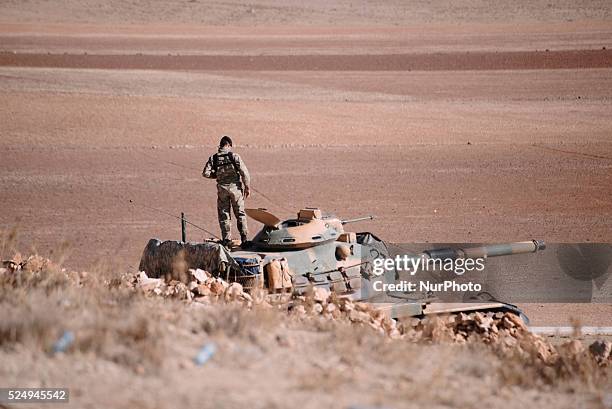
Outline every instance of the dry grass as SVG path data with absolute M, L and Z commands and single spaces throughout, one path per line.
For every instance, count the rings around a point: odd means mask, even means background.
M 503 364 L 500 368 L 500 376 L 504 383 L 510 385 L 517 385 L 527 387 L 545 387 L 550 384 L 567 390 L 592 389 L 605 386 L 609 382 L 610 371 L 600 367 L 589 353 L 578 340 L 570 341 L 554 349 L 555 358 L 548 362 L 542 360 L 537 342 L 523 340 L 523 349 L 507 349 L 503 350 L 497 346 L 493 347 L 494 351 L 501 357 Z
M 51 354 L 53 345 L 66 330 L 77 334 L 75 341 L 66 352 L 93 353 L 100 357 L 140 371 L 144 368 L 155 368 L 160 365 L 163 355 L 163 341 L 165 337 L 158 324 L 160 313 L 152 302 L 143 298 L 139 294 L 129 293 L 119 288 L 103 290 L 103 286 L 70 286 L 71 280 L 63 273 L 59 272 L 53 275 L 54 279 L 27 278 L 6 282 L 0 288 L 0 309 L 5 312 L 5 318 L 0 323 L 0 347 L 9 348 L 17 344 L 24 344 L 32 348 Z
M 14 272 L 6 271 L 0 275 L 0 356 L 8 363 L 29 353 L 39 356 L 27 375 L 22 375 L 11 365 L 0 371 L 0 376 L 18 380 L 36 373 L 40 365 L 49 373 L 66 364 L 52 353 L 54 344 L 66 330 L 73 332 L 76 339 L 62 355 L 76 366 L 81 362 L 91 362 L 92 368 L 106 363 L 120 368 L 117 376 L 125 382 L 136 382 L 134 377 L 146 376 L 164 380 L 169 388 L 182 389 L 182 383 L 197 382 L 182 378 L 195 369 L 191 359 L 204 342 L 215 342 L 219 347 L 218 356 L 206 367 L 231 384 L 233 377 L 247 377 L 254 384 L 247 395 L 260 395 L 262 407 L 276 402 L 266 389 L 268 378 L 273 379 L 286 394 L 312 394 L 338 398 L 320 402 L 333 407 L 357 394 L 373 404 L 389 403 L 389 394 L 414 404 L 474 407 L 484 402 L 493 407 L 507 406 L 509 394 L 514 400 L 519 392 L 526 396 L 545 395 L 550 402 L 566 402 L 595 407 L 610 386 L 610 368 L 598 365 L 578 340 L 554 347 L 531 335 L 491 343 L 473 335 L 462 344 L 448 342 L 456 336 L 448 318 L 422 323 L 418 340 L 412 343 L 410 334 L 400 339 L 391 339 L 371 324 L 352 321 L 350 315 L 316 314 L 316 303 L 311 299 L 303 300 L 305 314 L 296 313 L 297 307 L 288 313 L 285 305 L 253 305 L 251 309 L 238 302 L 205 304 L 169 297 L 147 296 L 132 285 L 133 276 L 102 268 L 86 273 L 66 272 L 57 263 L 35 256 L 22 259 L 22 269 Z M 70 382 L 87 385 L 94 379 L 95 369 L 87 369 L 83 379 L 70 378 Z M 268 375 L 260 379 L 254 374 L 262 370 Z M 112 379 L 98 387 L 117 385 Z M 199 407 L 200 400 L 184 407 Z M 142 402 L 141 407 L 156 407 Z M 11 248 L 3 241 L 2 249 Z

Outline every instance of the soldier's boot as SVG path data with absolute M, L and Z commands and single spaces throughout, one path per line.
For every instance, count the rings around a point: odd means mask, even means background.
M 240 247 L 244 249 L 249 248 L 251 244 L 251 243 L 248 239 L 247 235 L 241 235 L 241 242 Z
M 231 239 L 221 239 L 221 240 L 220 244 L 225 247 L 229 250 L 233 245 L 233 243 Z

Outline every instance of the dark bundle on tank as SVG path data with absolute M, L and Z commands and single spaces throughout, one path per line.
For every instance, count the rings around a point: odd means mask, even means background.
M 166 241 L 162 242 L 157 239 L 150 239 L 143 252 L 139 266 L 139 271 L 145 271 L 147 275 L 152 278 L 158 278 L 162 277 L 168 280 L 176 280 L 187 283 L 189 280 L 188 273 L 189 269 L 200 269 L 205 270 L 216 276 L 225 269 L 232 257 L 222 245 L 213 242 L 197 243 L 186 243 L 175 241 Z

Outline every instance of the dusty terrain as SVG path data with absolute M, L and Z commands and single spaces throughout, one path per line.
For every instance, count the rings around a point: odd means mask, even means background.
M 193 292 L 184 283 L 151 279 L 139 273 L 117 275 L 116 271 L 73 272 L 39 257 L 15 258 L 16 262 L 0 273 L 0 307 L 6 314 L 0 325 L 0 379 L 4 385 L 35 386 L 65 386 L 70 388 L 70 407 L 93 408 L 100 406 L 122 408 L 151 408 L 172 407 L 197 408 L 284 407 L 300 399 L 302 407 L 392 407 L 396 408 L 437 407 L 525 407 L 609 407 L 610 371 L 612 343 L 602 353 L 601 344 L 585 337 L 548 340 L 530 333 L 519 318 L 510 314 L 474 314 L 395 321 L 374 310 L 372 305 L 334 298 L 325 290 L 293 300 L 291 308 L 267 296 L 247 296 L 236 283 L 230 285 L 205 273 L 192 276 Z M 194 360 L 203 345 L 215 351 L 205 362 Z M 68 330 L 73 339 L 59 347 Z
M 0 229 L 18 228 L 18 248 L 52 256 L 74 269 L 133 271 L 149 237 L 180 238 L 179 221 L 170 217 L 184 211 L 192 222 L 216 234 L 215 186 L 200 177 L 201 167 L 223 134 L 232 135 L 252 174 L 255 192 L 247 205 L 268 208 L 286 217 L 302 206 L 318 206 L 348 218 L 373 213 L 378 218 L 355 227 L 395 242 L 499 242 L 536 238 L 554 242 L 608 242 L 612 241 L 612 10 L 609 2 L 515 2 L 493 6 L 481 1 L 437 2 L 313 2 L 309 3 L 262 1 L 252 3 L 63 1 L 1 1 L 0 7 Z M 610 305 L 526 305 L 526 310 L 536 325 L 568 325 L 572 315 L 586 325 L 610 325 Z M 190 227 L 188 239 L 197 240 L 211 235 Z M 47 362 L 50 380 L 64 370 Z M 326 391 L 322 402 L 331 404 L 333 393 Z M 146 383 L 135 377 L 133 387 L 145 387 Z M 438 406 L 452 406 L 452 400 L 442 400 Z M 564 400 L 554 396 L 551 407 Z M 477 398 L 461 405 L 478 405 Z

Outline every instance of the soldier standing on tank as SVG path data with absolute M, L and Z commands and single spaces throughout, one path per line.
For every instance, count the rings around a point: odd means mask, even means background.
M 237 220 L 237 225 L 241 238 L 241 246 L 245 246 L 247 242 L 248 231 L 244 201 L 249 195 L 250 177 L 246 166 L 238 154 L 232 152 L 232 139 L 228 136 L 223 136 L 220 141 L 218 152 L 209 157 L 201 176 L 212 179 L 216 179 L 218 196 L 217 201 L 218 218 L 222 236 L 222 243 L 228 246 L 231 242 L 231 209 Z

